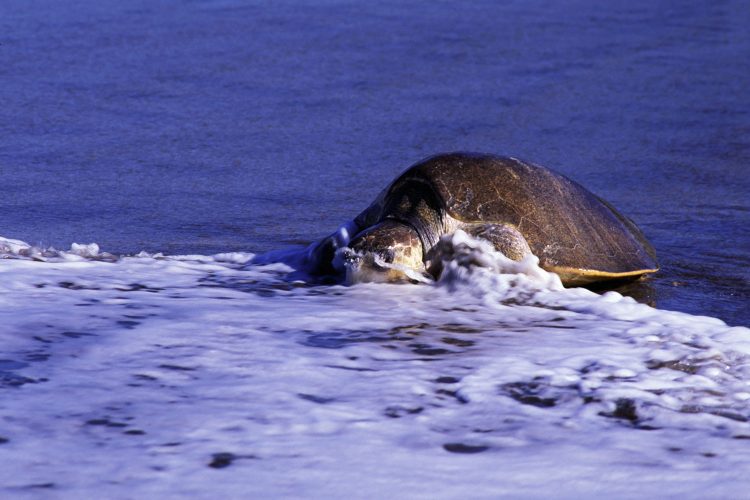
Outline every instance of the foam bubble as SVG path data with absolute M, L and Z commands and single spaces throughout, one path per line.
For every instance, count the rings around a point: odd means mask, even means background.
M 492 244 L 484 240 L 473 238 L 460 229 L 451 234 L 442 237 L 435 251 L 436 255 L 434 260 L 440 260 L 442 270 L 439 281 L 440 284 L 452 288 L 463 285 L 473 288 L 484 294 L 495 294 L 500 301 L 504 299 L 504 295 L 512 289 L 521 289 L 531 292 L 546 290 L 562 290 L 563 286 L 558 276 L 539 267 L 539 259 L 533 255 L 529 255 L 520 261 L 515 261 L 495 250 Z M 514 291 L 514 297 L 519 295 Z M 506 278 L 512 276 L 511 281 Z

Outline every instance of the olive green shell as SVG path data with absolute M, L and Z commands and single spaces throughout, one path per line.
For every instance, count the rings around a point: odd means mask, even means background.
M 655 252 L 636 225 L 608 203 L 566 177 L 549 169 L 512 158 L 464 153 L 454 153 L 429 158 L 411 167 L 398 177 L 356 221 L 361 229 L 386 219 L 400 220 L 414 227 L 419 234 L 427 253 L 442 235 L 459 228 L 480 224 L 500 224 L 512 226 L 524 236 L 533 253 L 538 256 L 542 267 L 583 282 L 604 278 L 628 277 L 656 271 L 658 267 Z

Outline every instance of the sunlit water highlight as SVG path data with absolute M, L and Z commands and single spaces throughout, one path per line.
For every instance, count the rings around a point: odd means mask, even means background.
M 750 485 L 745 472 L 750 462 L 750 330 L 709 318 L 658 310 L 615 293 L 601 295 L 582 289 L 562 289 L 556 277 L 538 268 L 533 260 L 514 264 L 479 241 L 455 237 L 456 257 L 436 284 L 313 285 L 285 263 L 253 265 L 253 254 L 118 257 L 103 253 L 94 245 L 77 245 L 70 251 L 36 250 L 20 241 L 0 240 L 0 306 L 1 378 L 5 391 L 1 409 L 0 482 L 4 495 L 53 493 L 64 496 L 151 497 L 158 495 L 240 496 L 467 497 L 527 496 L 588 494 L 741 495 Z

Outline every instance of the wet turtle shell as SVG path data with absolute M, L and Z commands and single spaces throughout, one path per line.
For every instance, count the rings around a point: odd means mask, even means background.
M 361 231 L 386 220 L 398 221 L 414 228 L 419 235 L 426 260 L 441 236 L 459 229 L 490 240 L 501 250 L 508 231 L 521 235 L 544 269 L 558 273 L 566 284 L 584 284 L 597 281 L 632 278 L 659 270 L 655 251 L 635 224 L 608 203 L 575 182 L 549 169 L 513 158 L 478 154 L 455 153 L 431 157 L 410 167 L 386 188 L 371 206 L 354 220 L 357 230 Z

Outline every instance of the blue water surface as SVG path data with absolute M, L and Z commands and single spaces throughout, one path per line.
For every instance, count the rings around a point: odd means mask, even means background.
M 511 2 L 281 1 L 93 1 L 5 0 L 0 7 L 0 236 L 66 249 L 73 242 L 96 242 L 108 252 L 212 253 L 239 250 L 257 252 L 308 242 L 329 232 L 364 208 L 398 172 L 425 156 L 452 150 L 481 151 L 522 157 L 563 172 L 617 206 L 641 226 L 658 251 L 663 271 L 650 281 L 650 296 L 659 307 L 719 317 L 731 324 L 750 325 L 750 174 L 750 112 L 747 96 L 750 80 L 750 5 L 742 0 L 594 2 L 590 0 Z

